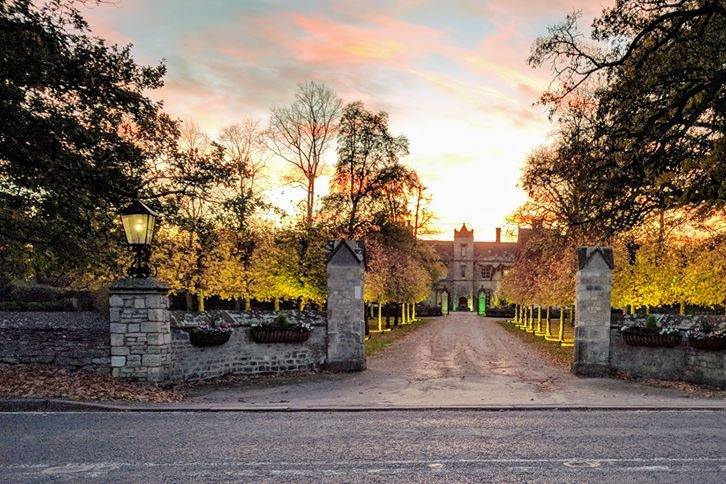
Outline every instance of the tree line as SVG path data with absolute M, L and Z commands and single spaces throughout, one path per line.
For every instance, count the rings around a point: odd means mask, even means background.
M 726 200 L 726 142 L 724 138 L 726 109 L 726 4 L 721 0 L 682 0 L 671 2 L 647 0 L 618 0 L 593 21 L 589 38 L 580 30 L 580 15 L 573 12 L 534 43 L 529 61 L 533 67 L 549 66 L 554 74 L 552 85 L 541 97 L 541 104 L 548 108 L 554 131 L 553 141 L 535 150 L 528 159 L 520 182 L 530 199 L 512 215 L 512 222 L 533 226 L 532 236 L 502 284 L 503 295 L 511 301 L 525 304 L 572 305 L 574 297 L 575 246 L 603 244 L 612 245 L 615 250 L 613 305 L 633 313 L 671 305 L 683 314 L 689 305 L 714 308 L 726 304 L 726 255 L 723 248 L 725 231 L 723 210 Z
M 5 80 L 0 87 L 0 285 L 21 281 L 80 288 L 98 287 L 121 275 L 130 261 L 117 214 L 130 201 L 140 199 L 163 214 L 155 236 L 152 264 L 175 292 L 186 295 L 187 307 L 204 310 L 204 299 L 213 296 L 236 301 L 240 308 L 249 308 L 252 300 L 272 301 L 277 309 L 281 299 L 295 300 L 300 307 L 325 301 L 325 244 L 330 239 L 344 237 L 364 240 L 368 248 L 368 300 L 412 304 L 424 298 L 439 269 L 435 256 L 418 241 L 418 235 L 431 229 L 430 197 L 415 170 L 402 161 L 410 152 L 407 138 L 391 133 L 388 115 L 371 109 L 360 102 L 343 102 L 331 88 L 320 82 L 300 83 L 288 104 L 271 108 L 268 120 L 242 119 L 211 136 L 192 121 L 181 122 L 166 113 L 162 102 L 152 100 L 147 94 L 162 87 L 167 67 L 139 65 L 131 56 L 131 46 L 119 46 L 94 36 L 73 0 L 1 0 L 0 5 L 0 61 Z M 305 195 L 301 206 L 287 212 L 271 203 L 266 191 L 295 186 Z M 321 197 L 318 183 L 323 174 L 331 175 L 327 194 Z M 287 169 L 279 174 L 270 168 L 274 160 L 281 160 Z

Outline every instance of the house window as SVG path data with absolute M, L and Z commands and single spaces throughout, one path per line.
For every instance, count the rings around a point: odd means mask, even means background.
M 461 244 L 460 247 L 460 256 L 462 257 L 466 257 L 466 244 Z
M 465 265 L 461 265 L 460 268 L 460 277 L 464 278 L 465 276 L 466 278 L 466 267 Z
M 481 269 L 481 279 L 486 280 L 491 280 L 493 271 L 491 266 L 483 266 Z

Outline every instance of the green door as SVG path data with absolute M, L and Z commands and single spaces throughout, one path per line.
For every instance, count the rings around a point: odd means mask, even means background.
M 486 294 L 482 292 L 480 292 L 478 298 L 478 313 L 481 317 L 482 316 L 486 315 Z

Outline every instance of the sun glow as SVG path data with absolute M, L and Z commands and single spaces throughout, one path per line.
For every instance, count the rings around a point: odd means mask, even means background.
M 466 2 L 389 2 L 374 9 L 356 8 L 344 3 L 314 9 L 302 9 L 293 2 L 286 4 L 220 2 L 206 9 L 190 4 L 186 15 L 172 19 L 168 36 L 157 36 L 158 20 L 173 4 L 169 1 L 135 3 L 133 8 L 95 8 L 86 10 L 93 32 L 112 41 L 133 42 L 136 57 L 152 64 L 165 57 L 168 67 L 165 87 L 151 94 L 165 103 L 165 110 L 182 119 L 192 119 L 213 136 L 223 127 L 247 117 L 266 124 L 270 107 L 288 104 L 298 83 L 314 79 L 332 87 L 345 102 L 362 101 L 371 109 L 389 112 L 392 133 L 405 135 L 410 141 L 411 153 L 404 162 L 417 170 L 433 198 L 440 238 L 450 238 L 453 228 L 465 221 L 477 231 L 477 238 L 491 238 L 494 230 L 526 197 L 516 186 L 527 154 L 547 139 L 549 125 L 544 111 L 534 104 L 550 78 L 549 73 L 534 71 L 525 64 L 532 42 L 545 26 L 561 19 L 561 12 L 577 8 L 589 15 L 599 9 L 601 2 L 560 0 L 558 9 L 531 9 L 528 2 L 495 0 L 477 8 Z M 268 198 L 290 211 L 301 198 L 297 190 L 271 183 Z M 285 164 L 270 159 L 267 180 L 282 180 Z M 335 162 L 335 146 L 325 155 L 329 165 Z M 325 178 L 317 182 L 319 195 L 326 193 Z

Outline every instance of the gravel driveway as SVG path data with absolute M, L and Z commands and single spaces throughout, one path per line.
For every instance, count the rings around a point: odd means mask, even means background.
M 204 388 L 189 399 L 190 404 L 230 406 L 251 405 L 307 407 L 314 406 L 392 406 L 527 405 L 659 405 L 664 406 L 725 405 L 722 398 L 706 398 L 676 390 L 611 379 L 581 379 L 549 361 L 500 326 L 496 319 L 480 317 L 472 313 L 453 313 L 448 316 L 434 319 L 374 357 L 369 358 L 367 371 L 355 374 L 321 374 L 284 384 L 236 385 Z

